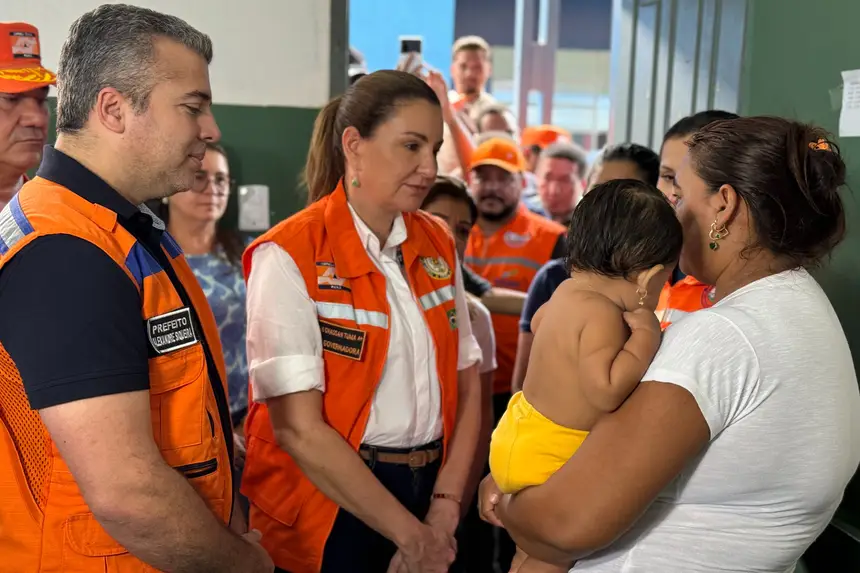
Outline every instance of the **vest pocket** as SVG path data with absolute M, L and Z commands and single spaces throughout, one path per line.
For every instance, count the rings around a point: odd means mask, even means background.
M 293 526 L 301 509 L 305 502 L 316 489 L 304 475 L 290 456 L 277 445 L 253 436 L 247 436 L 246 464 L 243 472 L 242 483 L 242 491 L 256 507 L 285 526 Z
M 208 432 L 209 423 L 205 406 L 205 394 L 208 381 L 203 380 L 205 369 L 205 358 L 200 344 L 192 347 L 150 359 L 149 364 L 151 385 L 150 392 L 154 437 L 161 450 L 173 450 L 202 444 L 205 427 Z
M 64 545 L 78 555 L 86 557 L 106 557 L 124 554 L 128 551 L 108 534 L 91 513 L 70 516 L 64 523 Z M 64 562 L 69 562 L 67 553 Z
M 200 478 L 215 473 L 218 469 L 218 458 L 213 458 L 206 461 L 188 464 L 180 466 L 176 466 L 173 468 L 183 474 L 186 479 L 191 479 Z

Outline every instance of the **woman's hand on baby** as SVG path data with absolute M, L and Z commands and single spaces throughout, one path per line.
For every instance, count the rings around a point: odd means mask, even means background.
M 496 507 L 501 500 L 503 494 L 490 474 L 480 483 L 478 495 L 479 512 L 482 519 L 491 524 L 498 527 L 504 527 L 495 512 Z
M 632 331 L 639 330 L 644 330 L 660 335 L 661 331 L 660 323 L 654 312 L 644 308 L 640 308 L 630 312 L 625 312 L 623 315 L 624 320 Z

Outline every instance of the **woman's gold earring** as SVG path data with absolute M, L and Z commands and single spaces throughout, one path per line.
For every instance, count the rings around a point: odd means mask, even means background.
M 710 250 L 715 251 L 719 250 L 719 241 L 729 235 L 729 232 L 724 222 L 718 229 L 716 220 L 715 220 L 710 227 L 709 236 L 710 241 L 709 246 Z
M 362 186 L 356 176 L 351 179 L 351 186 L 354 188 L 359 188 Z
M 648 293 L 647 289 L 639 287 L 636 292 L 639 296 L 638 306 L 644 306 Z

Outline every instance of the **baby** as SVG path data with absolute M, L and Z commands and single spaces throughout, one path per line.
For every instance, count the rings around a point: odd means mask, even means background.
M 660 324 L 654 312 L 662 288 L 679 258 L 682 241 L 681 226 L 670 203 L 657 188 L 637 180 L 614 180 L 594 187 L 577 205 L 570 224 L 566 265 L 571 277 L 559 286 L 549 301 L 538 310 L 531 323 L 534 339 L 522 392 L 515 393 L 492 436 L 489 461 L 492 477 L 503 493 L 515 493 L 527 487 L 542 484 L 575 453 L 599 418 L 617 409 L 637 386 L 658 349 L 661 336 Z M 565 571 L 569 568 L 542 563 L 518 550 L 511 571 L 522 573 Z

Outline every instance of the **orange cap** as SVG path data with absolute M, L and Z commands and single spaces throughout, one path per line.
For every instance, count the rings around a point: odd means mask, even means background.
M 572 141 L 571 134 L 565 129 L 552 125 L 541 125 L 539 126 L 529 126 L 523 129 L 521 136 L 521 145 L 526 148 L 537 146 L 542 149 L 557 141 L 562 140 Z
M 501 138 L 493 138 L 484 142 L 480 145 L 472 152 L 471 164 L 471 169 L 484 165 L 490 165 L 498 167 L 512 173 L 516 173 L 524 171 L 526 167 L 526 161 L 521 151 L 513 141 Z
M 0 22 L 0 93 L 19 93 L 56 84 L 56 74 L 42 67 L 38 30 L 34 26 L 24 23 L 16 23 Z

